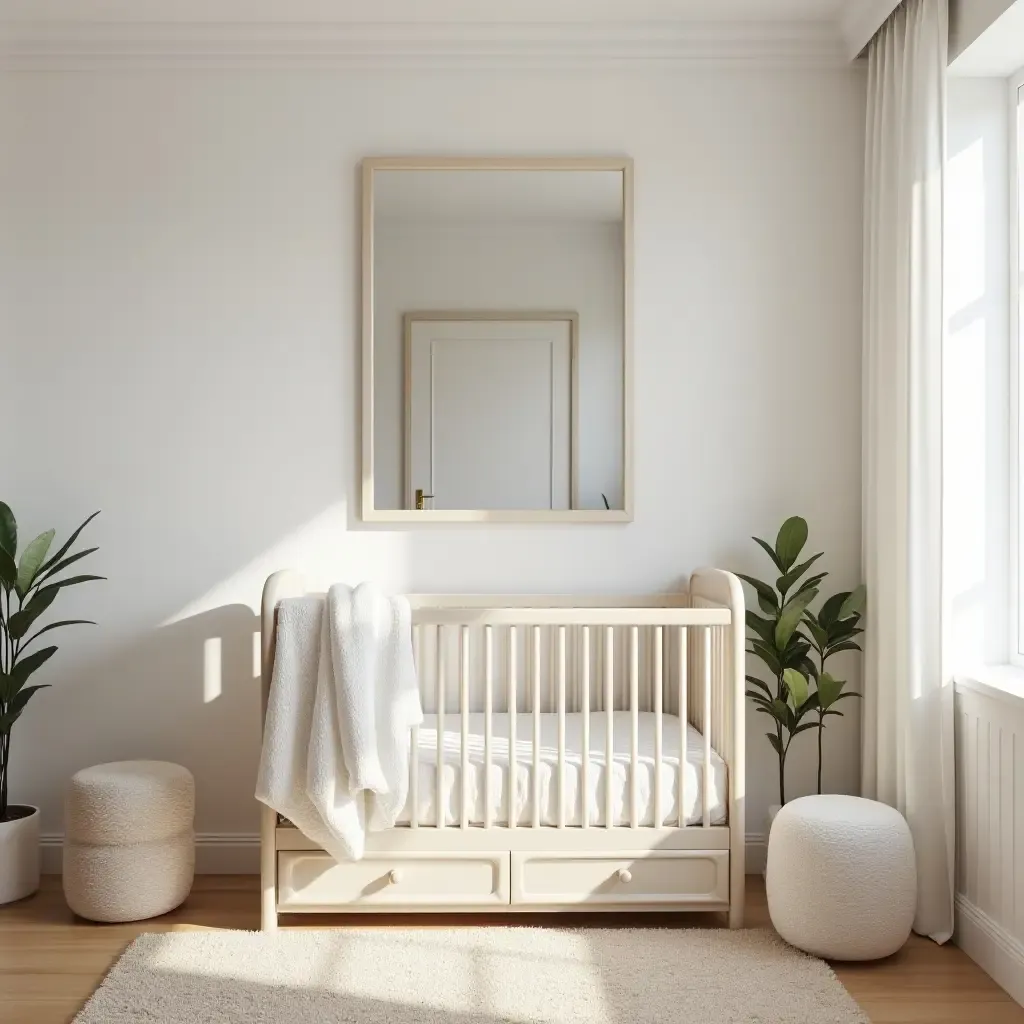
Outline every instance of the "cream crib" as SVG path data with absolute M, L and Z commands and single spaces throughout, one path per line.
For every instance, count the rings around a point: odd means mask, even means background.
M 337 862 L 269 808 L 261 808 L 262 930 L 276 929 L 280 915 L 297 913 L 641 910 L 725 911 L 731 928 L 742 925 L 744 901 L 744 600 L 737 577 L 710 569 L 696 572 L 683 592 L 644 597 L 411 596 L 413 639 L 426 722 L 412 736 L 409 801 L 399 826 L 369 835 L 365 857 L 357 862 Z M 280 571 L 266 581 L 262 610 L 262 707 L 265 716 L 275 649 L 275 611 L 282 600 L 307 593 L 298 573 Z

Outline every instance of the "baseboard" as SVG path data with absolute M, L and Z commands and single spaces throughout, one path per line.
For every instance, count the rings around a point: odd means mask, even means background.
M 955 901 L 956 919 L 955 941 L 970 957 L 1020 1004 L 1024 1006 L 1024 944 L 962 895 L 958 894 Z
M 259 870 L 259 834 L 235 833 L 198 833 L 196 837 L 196 872 L 200 874 L 257 874 Z M 61 874 L 63 835 L 59 833 L 51 833 L 41 836 L 42 854 L 42 868 L 44 873 Z M 766 858 L 767 846 L 766 837 L 762 834 L 747 834 L 746 839 L 746 856 L 745 869 L 747 874 L 759 874 L 763 872 Z
M 257 874 L 259 870 L 259 834 L 235 833 L 197 833 L 196 838 L 196 873 L 201 874 Z M 48 874 L 60 874 L 62 865 L 63 835 L 59 833 L 41 835 L 42 859 L 42 871 Z
M 767 857 L 767 835 L 759 833 L 748 833 L 745 838 L 746 855 L 745 860 L 745 870 L 747 875 L 760 875 L 764 873 Z

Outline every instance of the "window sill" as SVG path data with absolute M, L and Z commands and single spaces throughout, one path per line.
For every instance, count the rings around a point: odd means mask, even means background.
M 1018 702 L 1024 702 L 1024 669 L 1011 664 L 979 666 L 969 671 L 955 673 L 955 684 L 957 689 L 971 690 L 999 700 Z

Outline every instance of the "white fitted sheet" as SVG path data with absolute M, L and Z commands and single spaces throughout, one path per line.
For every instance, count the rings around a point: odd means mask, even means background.
M 704 742 L 701 733 L 688 724 L 683 803 L 686 825 L 701 824 L 703 786 L 708 783 L 711 824 L 722 825 L 727 817 L 727 765 L 713 749 L 709 778 L 704 780 Z M 558 826 L 558 715 L 547 713 L 540 715 L 540 824 Z M 631 712 L 614 712 L 612 776 L 614 826 L 630 825 Z M 418 824 L 429 826 L 436 824 L 437 716 L 427 714 L 418 734 Z M 445 715 L 442 791 L 445 824 L 454 825 L 461 821 L 462 780 L 460 716 Z M 565 715 L 565 824 L 582 825 L 582 713 Z M 519 712 L 516 724 L 516 822 L 527 827 L 533 822 L 532 712 Z M 493 824 L 508 825 L 507 781 L 509 773 L 509 714 L 492 715 L 491 801 Z M 640 825 L 655 824 L 655 714 L 641 712 L 639 719 L 638 797 Z M 589 824 L 597 826 L 605 825 L 605 761 L 606 713 L 597 710 L 590 714 L 590 764 L 588 780 Z M 480 825 L 485 823 L 485 789 L 484 714 L 468 715 L 469 737 L 468 803 L 470 824 Z M 678 825 L 679 718 L 663 714 L 662 825 Z M 412 793 L 398 824 L 411 822 Z

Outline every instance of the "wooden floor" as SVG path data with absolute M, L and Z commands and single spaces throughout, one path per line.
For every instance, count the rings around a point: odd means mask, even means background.
M 202 928 L 254 929 L 258 924 L 257 878 L 251 876 L 199 876 L 187 904 L 163 918 L 129 925 L 94 925 L 75 918 L 64 905 L 59 878 L 47 877 L 40 893 L 29 899 L 0 909 L 0 1023 L 5 1024 L 60 1024 L 70 1021 L 127 944 L 140 932 Z M 837 974 L 874 1022 L 948 1024 L 1024 1024 L 1024 1011 L 959 949 L 913 937 L 901 953 L 880 963 L 857 966 L 836 966 Z M 752 875 L 748 879 L 748 925 L 769 926 L 763 882 Z M 436 918 L 419 917 L 402 919 L 401 925 L 428 926 L 509 921 L 506 917 Z M 593 923 L 638 925 L 651 919 L 632 915 L 573 915 L 567 920 L 574 925 Z M 353 918 L 299 918 L 300 927 L 353 924 Z M 706 927 L 710 920 L 705 915 L 675 915 L 674 923 Z M 359 925 L 399 924 L 394 917 L 359 917 Z M 516 923 L 537 923 L 537 918 L 519 918 Z M 657 917 L 658 924 L 669 924 L 669 918 Z M 551 923 L 566 922 L 565 916 Z

